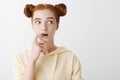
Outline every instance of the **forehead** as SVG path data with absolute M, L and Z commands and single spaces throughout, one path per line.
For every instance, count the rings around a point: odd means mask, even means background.
M 41 18 L 42 20 L 42 18 L 45 19 L 49 17 L 53 17 L 51 18 L 55 19 L 55 15 L 54 14 L 51 10 L 45 9 L 41 10 L 38 10 L 34 11 L 33 15 L 33 19 L 37 18 Z

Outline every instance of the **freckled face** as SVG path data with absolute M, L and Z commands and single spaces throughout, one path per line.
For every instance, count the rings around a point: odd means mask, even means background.
M 54 37 L 55 32 L 57 28 L 57 24 L 55 16 L 53 12 L 47 9 L 42 9 L 44 10 L 36 10 L 33 15 L 32 22 L 33 29 L 36 34 L 37 35 L 41 36 L 42 39 L 46 39 L 48 41 L 52 40 Z

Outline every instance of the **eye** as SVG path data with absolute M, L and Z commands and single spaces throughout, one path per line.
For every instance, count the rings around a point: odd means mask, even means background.
M 47 23 L 49 24 L 53 24 L 53 21 L 52 20 L 48 20 Z
M 41 21 L 35 21 L 35 24 L 41 24 Z

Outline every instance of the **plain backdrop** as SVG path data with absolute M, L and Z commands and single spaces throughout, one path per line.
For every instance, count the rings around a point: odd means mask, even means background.
M 72 50 L 78 57 L 81 63 L 82 67 L 82 75 L 85 80 L 120 80 L 120 28 L 120 0 L 11 0 L 4 0 L 0 1 L 0 80 L 12 80 L 12 60 L 16 53 L 23 50 L 27 45 L 31 45 L 32 41 L 33 41 L 34 33 L 31 26 L 31 20 L 25 17 L 24 13 L 23 12 L 24 6 L 29 3 L 29 4 L 48 3 L 54 4 L 59 3 L 64 3 L 67 5 L 68 9 L 67 15 L 65 17 L 61 17 L 59 28 L 56 32 L 55 39 L 56 45 L 60 46 L 64 46 L 67 48 Z

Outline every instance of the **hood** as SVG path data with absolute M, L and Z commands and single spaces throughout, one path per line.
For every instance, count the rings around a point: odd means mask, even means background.
M 51 56 L 61 54 L 65 53 L 70 51 L 71 50 L 67 50 L 65 47 L 57 47 L 57 49 L 47 54 L 46 56 Z
M 62 47 L 58 47 L 57 49 L 52 52 L 51 52 L 45 56 L 53 56 L 54 57 L 53 60 L 54 58 L 53 62 L 54 61 L 52 66 L 52 70 L 51 71 L 49 80 L 54 80 L 54 76 L 56 68 L 58 61 L 58 55 L 61 54 L 65 54 L 66 52 L 70 52 L 70 50 L 65 49 L 67 48 Z
M 56 67 L 58 63 L 58 55 L 61 54 L 65 54 L 69 52 L 72 52 L 64 47 L 57 47 L 57 49 L 45 55 L 45 54 L 42 53 L 39 55 L 44 56 L 53 56 L 53 60 L 51 61 L 53 61 L 52 68 L 50 74 L 49 80 L 54 80 L 54 78 Z M 38 59 L 38 61 L 39 61 L 39 60 Z

